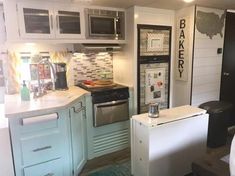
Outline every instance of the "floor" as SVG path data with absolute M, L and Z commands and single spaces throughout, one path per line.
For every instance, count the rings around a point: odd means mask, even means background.
M 88 161 L 82 171 L 80 175 L 78 176 L 87 176 L 88 173 L 92 171 L 96 170 L 103 167 L 117 163 L 124 162 L 122 161 L 130 160 L 130 148 L 129 148 L 116 152 L 99 157 L 96 158 Z

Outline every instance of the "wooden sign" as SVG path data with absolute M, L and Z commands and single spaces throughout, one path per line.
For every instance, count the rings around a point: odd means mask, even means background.
M 189 35 L 190 37 L 189 30 L 189 18 L 187 17 L 182 17 L 177 20 L 177 24 L 176 41 L 176 80 L 184 81 L 188 81 L 188 76 L 189 58 Z

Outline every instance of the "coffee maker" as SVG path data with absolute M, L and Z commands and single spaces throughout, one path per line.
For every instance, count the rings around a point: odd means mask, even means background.
M 66 64 L 64 63 L 54 63 L 56 75 L 55 89 L 60 90 L 64 90 L 68 89 L 66 75 Z

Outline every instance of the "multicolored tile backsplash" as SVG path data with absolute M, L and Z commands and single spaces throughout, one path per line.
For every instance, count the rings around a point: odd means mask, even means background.
M 102 79 L 105 77 L 109 79 L 113 79 L 113 58 L 111 54 L 105 53 L 94 54 L 96 53 L 92 54 L 77 54 L 72 58 L 70 63 L 70 67 L 73 73 L 74 79 L 74 84 L 77 84 L 79 81 L 84 80 L 93 80 Z
M 18 55 L 15 52 L 6 54 L 7 61 L 6 65 L 6 74 L 5 74 L 8 79 L 6 79 L 6 93 L 9 94 L 17 93 L 19 91 L 20 83 L 24 80 L 31 84 L 37 78 L 32 78 L 32 72 L 30 75 L 30 65 L 38 63 L 41 58 L 46 57 L 53 63 L 62 62 L 66 63 L 67 67 L 67 81 L 69 86 L 76 85 L 79 81 L 86 80 L 94 80 L 103 79 L 104 77 L 109 79 L 113 79 L 113 59 L 112 54 L 105 53 L 91 54 L 74 54 L 66 52 L 53 52 L 51 53 L 47 52 L 46 55 L 41 52 L 37 55 L 29 53 L 18 53 Z

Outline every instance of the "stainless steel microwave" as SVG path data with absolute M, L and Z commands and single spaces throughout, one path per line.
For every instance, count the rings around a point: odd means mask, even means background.
M 109 10 L 93 9 L 87 9 L 89 8 L 85 9 L 86 33 L 86 38 L 93 39 L 109 39 L 124 40 L 125 38 L 125 12 L 123 11 L 113 11 Z

